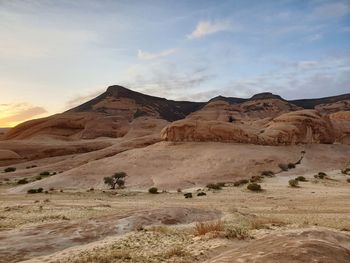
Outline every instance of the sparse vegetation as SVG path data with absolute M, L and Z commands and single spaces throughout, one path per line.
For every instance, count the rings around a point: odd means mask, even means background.
M 293 169 L 297 166 L 293 163 L 288 163 L 287 167 L 288 165 L 288 169 Z
M 262 182 L 263 178 L 262 176 L 258 175 L 254 176 L 252 176 L 250 180 L 251 184 L 252 183 Z
M 30 182 L 25 178 L 19 180 L 18 179 L 17 184 L 26 184 Z
M 283 171 L 288 171 L 288 164 L 287 164 L 282 163 L 278 164 L 278 167 Z
M 324 179 L 327 175 L 327 174 L 323 172 L 319 172 L 318 174 L 314 175 L 315 178 L 320 179 Z
M 295 178 L 295 180 L 302 182 L 306 182 L 308 180 L 303 176 L 297 176 L 299 177 Z
M 195 227 L 194 228 L 194 235 L 197 236 L 202 236 L 208 234 L 206 233 L 215 232 L 219 232 L 224 231 L 224 225 L 222 221 L 216 221 L 214 222 L 202 222 L 196 223 Z
M 111 187 L 111 189 L 115 189 L 117 184 L 118 186 L 118 188 L 123 188 L 125 185 L 125 177 L 128 175 L 124 172 L 118 172 L 113 175 L 109 177 L 105 177 L 103 182 Z
M 42 172 L 38 175 L 43 176 L 49 176 L 50 174 L 50 172 L 49 171 L 46 171 Z
M 42 193 L 43 192 L 43 188 L 38 188 L 36 189 L 30 189 L 26 192 L 29 194 Z
M 342 169 L 341 172 L 343 174 L 350 175 L 350 168 L 344 168 L 346 169 Z
M 221 190 L 222 188 L 223 187 L 219 184 L 221 183 L 215 183 L 217 184 L 211 183 L 209 184 L 208 184 L 205 186 L 209 189 L 216 190 Z
M 4 169 L 4 171 L 5 173 L 14 172 L 16 171 L 16 168 L 14 167 L 8 167 Z
M 242 180 L 235 181 L 233 185 L 236 187 L 249 183 L 249 180 L 245 179 L 240 179 Z
M 152 188 L 149 188 L 148 192 L 151 194 L 158 194 L 158 188 L 154 187 L 150 187 Z
M 270 171 L 265 171 L 261 172 L 261 176 L 272 177 L 274 176 L 274 172 L 269 170 Z
M 349 184 L 350 182 L 350 178 L 347 178 L 346 182 L 347 181 Z
M 298 181 L 299 183 L 299 181 L 295 179 L 293 179 L 289 180 L 289 182 L 290 187 L 292 187 L 297 188 L 299 184 Z
M 185 193 L 184 196 L 186 198 L 192 198 L 193 197 L 192 193 Z
M 204 192 L 201 192 L 197 193 L 197 196 L 206 196 L 206 193 Z
M 262 190 L 261 185 L 260 185 L 256 183 L 251 183 L 247 185 L 247 189 L 251 191 L 260 191 Z

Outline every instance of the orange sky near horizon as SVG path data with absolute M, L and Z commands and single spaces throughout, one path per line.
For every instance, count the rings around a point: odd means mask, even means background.
M 2 128 L 13 127 L 25 121 L 35 118 L 43 117 L 47 115 L 48 114 L 47 110 L 42 107 L 36 106 L 26 103 L 19 103 L 15 104 L 0 104 L 0 128 Z

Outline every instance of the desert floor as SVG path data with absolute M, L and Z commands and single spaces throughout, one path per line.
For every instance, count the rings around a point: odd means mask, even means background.
M 308 181 L 299 183 L 300 187 L 294 189 L 288 185 L 288 181 L 296 177 L 292 170 L 272 177 L 264 177 L 261 184 L 264 191 L 254 192 L 247 190 L 246 185 L 237 187 L 228 184 L 220 190 L 210 190 L 202 187 L 207 196 L 197 196 L 199 188 L 183 189 L 181 193 L 175 191 L 156 194 L 151 194 L 145 191 L 117 190 L 95 190 L 67 191 L 53 190 L 48 193 L 32 194 L 9 194 L 8 189 L 14 186 L 4 182 L 0 187 L 0 262 L 69 262 L 242 262 L 312 262 L 346 262 L 350 252 L 350 185 L 347 181 L 350 176 L 342 174 L 339 170 L 327 171 L 327 179 L 315 179 L 314 176 L 318 171 L 303 174 Z M 183 193 L 192 192 L 193 198 L 185 199 Z M 199 221 L 213 222 L 200 225 Z

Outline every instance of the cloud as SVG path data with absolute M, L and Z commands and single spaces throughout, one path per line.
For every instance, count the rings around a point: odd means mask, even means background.
M 19 103 L 17 104 L 1 104 L 0 107 L 0 127 L 11 127 L 25 121 L 44 114 L 48 111 L 42 107 L 36 106 L 26 103 Z
M 339 18 L 344 16 L 350 13 L 350 5 L 349 3 L 341 2 L 329 2 L 331 3 L 326 3 L 318 6 L 313 10 L 312 17 L 317 18 L 315 19 L 324 18 Z
M 156 53 L 145 52 L 141 50 L 138 50 L 138 55 L 137 55 L 139 59 L 144 60 L 151 60 L 159 58 L 168 56 L 175 53 L 178 50 L 174 48 L 166 50 Z
M 207 67 L 199 66 L 195 66 L 188 68 L 180 67 L 175 64 L 168 62 L 161 62 L 147 65 L 138 64 L 130 67 L 122 74 L 125 78 L 119 81 L 119 83 L 124 86 L 144 93 L 156 96 L 165 97 L 169 99 L 176 99 L 183 98 L 184 95 L 189 96 L 194 92 L 198 92 L 198 89 L 205 83 L 212 79 L 215 76 L 209 72 Z
M 89 92 L 87 95 L 77 95 L 68 101 L 65 106 L 66 110 L 68 110 L 72 108 L 76 107 L 94 98 L 103 93 L 105 91 L 102 89 L 96 89 L 96 91 Z
M 195 29 L 191 34 L 187 36 L 189 40 L 190 39 L 200 38 L 205 36 L 219 32 L 232 30 L 233 28 L 230 22 L 226 20 L 218 20 L 216 21 L 202 21 L 198 23 Z

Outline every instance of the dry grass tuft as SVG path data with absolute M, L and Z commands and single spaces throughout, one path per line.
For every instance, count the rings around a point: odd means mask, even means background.
M 195 227 L 194 228 L 194 235 L 197 236 L 201 236 L 212 232 L 216 233 L 224 231 L 224 226 L 223 222 L 219 220 L 220 221 L 210 222 L 202 222 L 196 223 Z

